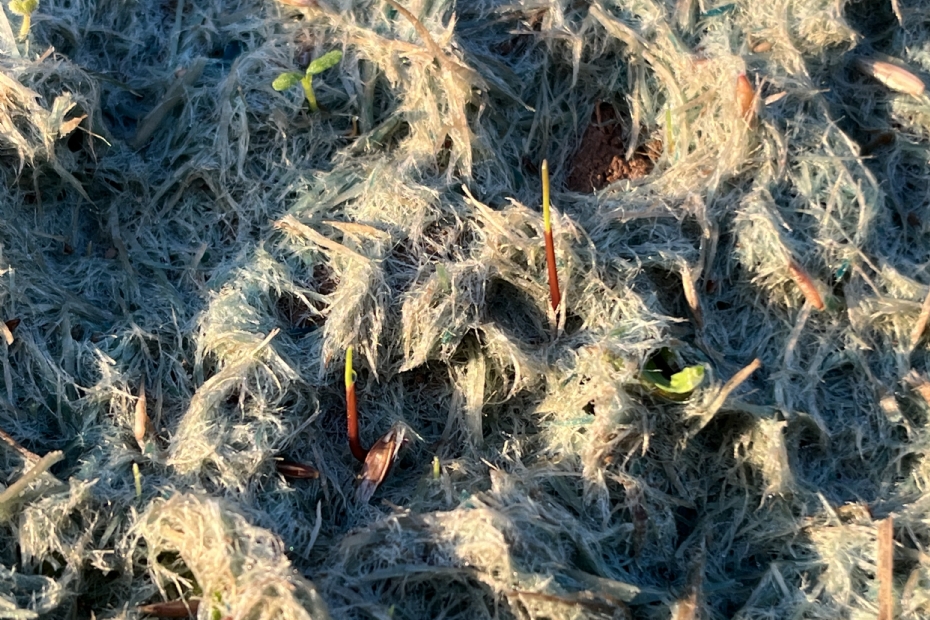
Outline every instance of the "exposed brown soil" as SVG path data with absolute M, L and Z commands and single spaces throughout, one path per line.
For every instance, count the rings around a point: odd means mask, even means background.
M 568 189 L 579 192 L 590 192 L 598 190 L 616 181 L 624 179 L 638 179 L 650 174 L 654 165 L 654 160 L 662 150 L 661 142 L 654 141 L 640 148 L 629 161 L 625 158 L 626 148 L 623 138 L 623 125 L 612 107 L 600 104 L 583 136 L 581 143 L 575 155 L 567 182 Z

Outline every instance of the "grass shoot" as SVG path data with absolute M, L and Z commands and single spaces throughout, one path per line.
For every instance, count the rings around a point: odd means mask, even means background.
M 544 225 L 544 234 L 549 285 L 550 291 L 550 299 L 553 310 L 557 313 L 561 302 L 561 295 L 559 287 L 558 277 L 551 225 L 550 192 L 550 186 L 547 160 L 543 160 L 541 169 L 542 181 L 542 202 Z
M 359 427 L 355 384 L 356 374 L 353 368 L 353 359 L 354 347 L 349 346 L 346 352 L 345 377 L 347 412 L 347 416 L 348 436 L 349 446 L 353 456 L 361 462 L 365 462 L 368 451 L 362 446 L 359 435 Z

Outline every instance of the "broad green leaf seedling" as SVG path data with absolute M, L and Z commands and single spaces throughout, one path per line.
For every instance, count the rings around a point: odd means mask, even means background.
M 343 55 L 341 51 L 334 50 L 312 61 L 308 66 L 304 74 L 297 72 L 286 72 L 279 75 L 274 81 L 272 85 L 276 91 L 284 91 L 300 83 L 304 91 L 311 112 L 317 112 L 319 108 L 312 85 L 313 76 L 333 67 L 341 61 Z
M 20 40 L 24 40 L 27 36 L 31 25 L 31 14 L 38 8 L 39 0 L 10 0 L 8 5 L 11 12 L 22 17 L 23 21 L 18 35 Z

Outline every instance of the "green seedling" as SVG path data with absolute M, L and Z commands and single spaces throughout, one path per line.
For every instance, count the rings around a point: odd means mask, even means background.
M 651 356 L 644 366 L 640 378 L 645 387 L 660 395 L 673 400 L 679 400 L 687 396 L 700 386 L 704 379 L 705 369 L 703 365 L 688 366 L 676 372 L 670 367 L 673 362 L 674 355 L 669 349 L 663 349 L 655 355 Z
M 297 72 L 286 72 L 279 75 L 274 81 L 272 85 L 275 90 L 280 92 L 288 89 L 299 83 L 302 86 L 311 111 L 316 113 L 319 109 L 312 84 L 312 77 L 333 67 L 341 61 L 343 55 L 341 51 L 334 50 L 312 61 L 308 66 L 304 74 Z
M 31 15 L 37 8 L 39 3 L 38 0 L 10 0 L 8 5 L 11 12 L 22 17 L 23 21 L 19 33 L 19 39 L 24 40 L 27 36 L 29 32 L 31 24 Z
M 557 313 L 561 300 L 561 296 L 559 286 L 551 224 L 550 193 L 550 187 L 547 160 L 543 160 L 541 168 L 542 184 L 542 204 L 544 223 L 544 237 L 547 267 L 550 291 L 550 299 L 553 310 Z
M 360 439 L 355 384 L 356 374 L 353 367 L 353 357 L 354 347 L 350 346 L 346 350 L 345 378 L 347 409 L 347 425 L 349 444 L 351 452 L 356 459 L 364 463 L 369 451 L 362 446 Z
M 132 463 L 132 470 L 134 479 L 136 495 L 137 498 L 141 498 L 142 494 L 142 479 L 139 467 L 137 463 Z

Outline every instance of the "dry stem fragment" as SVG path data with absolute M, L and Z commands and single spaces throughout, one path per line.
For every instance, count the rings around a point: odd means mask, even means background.
M 808 302 L 819 311 L 824 310 L 825 306 L 822 298 L 815 282 L 805 270 L 795 261 L 791 260 L 788 265 L 789 273 Z
M 719 393 L 708 409 L 708 413 L 711 415 L 715 414 L 724 404 L 729 395 L 750 376 L 754 372 L 762 366 L 761 361 L 756 357 L 750 364 L 739 371 L 722 387 Z
M 134 422 L 134 435 L 141 448 L 144 447 L 145 439 L 149 424 L 149 420 L 147 412 L 147 402 L 144 383 L 141 384 L 138 398 L 136 402 Z
M 911 348 L 915 349 L 930 319 L 930 290 L 924 300 L 919 314 L 912 331 L 911 336 Z
M 894 610 L 895 604 L 893 592 L 893 562 L 894 540 L 893 517 L 889 516 L 878 524 L 878 559 L 877 576 L 879 584 L 879 609 L 878 620 L 892 620 L 894 616 Z

